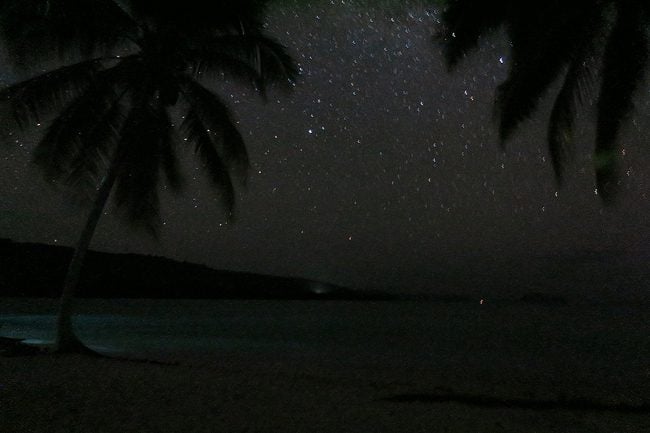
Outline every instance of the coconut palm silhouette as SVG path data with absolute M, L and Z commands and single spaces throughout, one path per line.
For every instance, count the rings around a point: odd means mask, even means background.
M 244 82 L 264 96 L 267 86 L 275 83 L 291 87 L 298 75 L 293 60 L 282 45 L 264 34 L 262 19 L 267 1 L 258 0 L 218 1 L 188 0 L 167 5 L 141 0 L 5 0 L 0 8 L 0 34 L 17 69 L 47 70 L 1 90 L 0 99 L 23 129 L 48 124 L 34 151 L 34 160 L 48 178 L 83 193 L 90 203 L 90 212 L 78 242 L 66 276 L 58 315 L 55 351 L 87 351 L 74 333 L 71 322 L 72 300 L 78 288 L 84 257 L 110 195 L 129 222 L 156 236 L 158 224 L 159 185 L 164 179 L 171 188 L 178 188 L 182 181 L 177 159 L 177 146 L 190 144 L 201 159 L 212 182 L 219 190 L 229 218 L 235 202 L 233 179 L 245 181 L 248 159 L 245 144 L 227 105 L 206 83 L 226 77 Z M 173 116 L 183 119 L 174 125 Z M 57 58 L 59 64 L 50 68 Z
M 486 2 L 478 0 L 450 0 L 443 16 L 443 29 L 438 36 L 443 42 L 447 64 L 451 69 L 476 46 L 480 36 L 503 27 L 511 44 L 511 66 L 507 79 L 498 87 L 495 104 L 501 142 L 505 142 L 524 119 L 529 118 L 537 108 L 539 100 L 558 79 L 562 82 L 550 115 L 548 129 L 548 145 L 557 180 L 561 184 L 564 163 L 572 148 L 575 117 L 581 103 L 592 96 L 592 90 L 598 82 L 596 140 L 593 158 L 598 191 L 605 204 L 614 201 L 618 183 L 617 168 L 618 161 L 617 136 L 633 106 L 632 99 L 644 76 L 648 54 L 647 28 L 650 23 L 650 3 L 633 0 L 577 0 L 570 2 L 555 0 L 539 0 L 532 2 L 505 0 Z

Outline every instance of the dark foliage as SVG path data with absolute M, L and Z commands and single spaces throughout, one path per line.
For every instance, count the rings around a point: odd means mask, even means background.
M 175 189 L 183 183 L 175 160 L 179 144 L 190 144 L 202 160 L 211 180 L 221 191 L 229 217 L 235 205 L 233 179 L 245 180 L 249 161 L 244 143 L 226 103 L 201 81 L 211 82 L 228 77 L 251 86 L 264 97 L 268 85 L 290 88 L 297 75 L 296 67 L 284 47 L 264 34 L 262 18 L 267 1 L 258 0 L 217 1 L 193 0 L 165 4 L 141 0 L 4 0 L 0 6 L 0 36 L 17 68 L 31 72 L 34 76 L 0 91 L 0 102 L 7 106 L 22 129 L 47 121 L 46 130 L 37 146 L 34 159 L 50 180 L 69 185 L 91 201 L 112 160 L 118 162 L 115 199 L 129 221 L 156 234 L 158 209 L 158 188 L 163 181 Z
M 506 81 L 499 86 L 496 98 L 496 109 L 499 122 L 499 134 L 502 142 L 508 139 L 516 128 L 536 110 L 539 100 L 558 79 L 563 83 L 555 100 L 548 127 L 548 139 L 549 149 L 558 182 L 562 181 L 564 160 L 571 154 L 574 121 L 580 104 L 592 95 L 591 89 L 597 81 L 600 85 L 597 98 L 598 121 L 594 161 L 598 191 L 607 204 L 614 199 L 618 182 L 617 171 L 618 150 L 616 140 L 622 125 L 632 108 L 632 99 L 643 77 L 647 65 L 648 45 L 647 33 L 650 22 L 650 2 L 634 0 L 577 0 L 569 2 L 557 0 L 537 0 L 533 2 L 502 0 L 487 2 L 479 0 L 451 0 L 443 16 L 444 29 L 439 36 L 443 41 L 448 66 L 453 67 L 477 45 L 480 36 L 504 27 L 511 44 L 511 68 Z

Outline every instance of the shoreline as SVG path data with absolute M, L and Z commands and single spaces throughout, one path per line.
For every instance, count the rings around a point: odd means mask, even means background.
M 326 303 L 240 302 L 171 302 L 79 300 L 79 334 L 89 342 L 111 342 L 128 357 L 139 356 L 171 365 L 85 357 L 79 355 L 0 357 L 0 432 L 14 433 L 212 432 L 431 432 L 640 433 L 650 431 L 650 415 L 645 408 L 650 394 L 650 370 L 645 362 L 648 353 L 647 310 L 587 308 L 577 315 L 574 308 L 470 306 L 446 304 Z M 54 300 L 22 301 L 0 305 L 0 318 L 5 316 L 5 331 L 19 337 L 51 332 L 51 314 L 57 310 Z

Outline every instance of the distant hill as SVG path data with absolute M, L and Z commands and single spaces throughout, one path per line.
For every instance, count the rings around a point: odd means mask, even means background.
M 119 254 L 89 251 L 83 270 L 78 296 L 84 298 L 143 298 L 236 299 L 316 299 L 374 300 L 391 299 L 390 295 L 379 292 L 354 290 L 326 283 L 297 278 L 281 277 L 211 269 L 206 266 L 178 261 L 161 257 L 133 254 Z M 60 295 L 67 267 L 73 252 L 73 248 L 32 243 L 20 243 L 0 238 L 0 296 L 13 297 L 56 297 Z

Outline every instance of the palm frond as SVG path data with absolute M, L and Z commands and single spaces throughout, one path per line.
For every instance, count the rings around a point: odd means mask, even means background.
M 62 58 L 71 53 L 87 57 L 92 56 L 100 52 L 108 52 L 124 43 L 126 37 L 137 33 L 137 24 L 129 17 L 115 0 L 3 0 L 0 10 L 0 37 L 19 66 L 27 66 L 35 61 L 39 62 L 51 59 L 53 53 L 59 53 Z
M 224 132 L 219 130 L 214 130 L 211 121 L 215 118 L 209 114 L 207 117 L 206 108 L 200 103 L 192 103 L 194 97 L 190 90 L 184 90 L 184 96 L 188 101 L 189 108 L 181 125 L 181 130 L 187 137 L 188 141 L 194 144 L 196 152 L 204 163 L 211 181 L 222 193 L 222 199 L 227 210 L 229 219 L 233 218 L 235 203 L 235 194 L 228 164 L 218 149 L 224 147 L 218 145 L 217 140 L 224 140 L 216 135 Z
M 189 57 L 192 70 L 196 75 L 204 73 L 215 74 L 224 73 L 235 78 L 253 83 L 257 91 L 263 95 L 270 84 L 276 84 L 288 86 L 295 82 L 298 76 L 298 70 L 292 58 L 288 53 L 286 47 L 273 39 L 262 34 L 253 32 L 242 35 L 222 35 L 212 39 L 203 47 L 189 52 Z
M 442 20 L 444 24 L 443 29 L 433 38 L 444 43 L 444 56 L 449 69 L 454 68 L 463 57 L 477 47 L 479 37 L 497 29 L 503 23 L 507 16 L 509 7 L 508 2 L 503 0 L 490 2 L 479 0 L 453 0 L 448 2 L 448 6 L 443 13 Z
M 176 149 L 177 138 L 175 134 L 171 119 L 168 112 L 160 106 L 158 106 L 158 115 L 161 119 L 161 128 L 163 129 L 160 133 L 160 147 L 162 167 L 168 186 L 174 190 L 179 190 L 183 185 L 183 180 L 180 169 Z
M 221 78 L 222 75 L 242 82 L 247 85 L 252 83 L 255 87 L 260 77 L 256 68 L 247 61 L 229 51 L 211 48 L 207 49 L 188 50 L 189 69 L 195 79 L 216 78 Z
M 509 78 L 505 82 L 498 86 L 495 102 L 495 113 L 499 123 L 499 138 L 502 145 L 506 142 L 521 123 L 530 118 L 538 106 L 540 99 L 548 89 L 549 85 L 559 76 L 562 65 L 555 62 L 551 67 L 540 70 L 530 66 L 516 66 L 512 68 Z
M 257 52 L 257 62 L 260 79 L 257 83 L 260 89 L 260 92 L 264 95 L 268 85 L 272 83 L 284 84 L 285 86 L 294 84 L 299 74 L 297 66 L 288 52 L 286 47 L 273 39 L 260 35 L 256 35 L 252 37 L 248 35 L 249 43 Z
M 573 154 L 573 138 L 574 126 L 577 110 L 578 93 L 580 92 L 580 76 L 585 67 L 583 64 L 575 62 L 569 67 L 562 87 L 554 103 L 550 116 L 547 136 L 550 155 L 557 183 L 562 184 L 564 169 L 564 163 L 568 156 Z
M 115 201 L 118 208 L 124 209 L 126 220 L 136 228 L 142 228 L 149 232 L 153 237 L 157 237 L 159 222 L 159 203 L 158 188 L 164 151 L 162 150 L 165 144 L 169 142 L 169 134 L 171 127 L 160 100 L 152 97 L 147 88 L 140 90 L 135 96 L 131 109 L 125 120 L 117 150 L 120 166 L 116 181 L 115 192 Z
M 195 144 L 195 150 L 205 165 L 212 183 L 221 191 L 222 199 L 227 210 L 228 220 L 234 215 L 235 197 L 234 187 L 227 167 L 222 158 L 217 151 L 215 147 L 210 134 L 197 113 L 193 108 L 189 108 L 181 127 L 183 131 L 187 134 L 188 140 Z
M 498 87 L 496 106 L 499 118 L 499 133 L 502 143 L 506 141 L 521 122 L 529 118 L 536 109 L 541 98 L 564 69 L 575 57 L 577 47 L 575 40 L 582 40 L 582 34 L 586 30 L 585 21 L 575 19 L 584 11 L 569 7 L 564 13 L 558 13 L 558 5 L 552 2 L 548 5 L 534 10 L 521 6 L 516 18 L 508 22 L 508 31 L 512 39 L 512 64 L 507 80 Z
M 103 68 L 103 62 L 97 58 L 67 66 L 42 74 L 12 85 L 0 91 L 0 101 L 4 104 L 8 104 L 15 119 L 21 128 L 25 128 L 29 122 L 40 122 L 43 116 L 60 109 L 71 100 L 83 92 Z
M 86 161 L 89 167 L 100 162 L 96 160 L 105 156 L 107 151 L 103 148 L 108 142 L 99 138 L 106 137 L 112 130 L 112 121 L 116 119 L 117 114 L 106 117 L 119 101 L 117 91 L 129 68 L 128 64 L 124 63 L 97 74 L 96 78 L 84 91 L 65 106 L 50 125 L 34 151 L 34 162 L 43 169 L 47 177 L 73 183 L 80 179 L 74 175 L 82 173 L 72 168 L 79 165 L 79 158 L 92 157 L 92 161 Z
M 561 89 L 555 101 L 549 124 L 548 137 L 550 152 L 558 182 L 562 180 L 563 162 L 571 146 L 571 137 L 578 106 L 586 99 L 592 100 L 592 89 L 596 74 L 601 85 L 597 106 L 598 114 L 596 145 L 594 157 L 598 188 L 605 203 L 613 199 L 618 181 L 616 166 L 618 158 L 615 141 L 625 117 L 632 107 L 632 97 L 647 68 L 648 45 L 647 34 L 650 23 L 650 3 L 631 0 L 576 0 L 568 3 L 558 0 L 527 2 L 500 0 L 488 3 L 477 0 L 450 0 L 449 7 L 443 15 L 444 46 L 448 65 L 452 66 L 464 55 L 477 45 L 478 38 L 499 23 L 503 22 L 512 47 L 510 63 L 511 69 L 505 82 L 499 86 L 495 100 L 495 114 L 499 122 L 499 134 L 502 144 L 523 121 L 531 116 L 536 109 L 540 99 L 562 72 L 568 69 Z M 593 57 L 604 58 L 602 69 L 593 65 Z
M 595 159 L 596 178 L 598 190 L 604 202 L 609 204 L 613 201 L 617 188 L 618 176 L 617 167 L 619 159 L 617 149 L 616 140 L 624 120 L 633 107 L 632 97 L 643 78 L 648 59 L 648 45 L 643 6 L 633 2 L 620 2 L 615 25 L 608 39 L 603 60 L 602 82 L 597 107 L 598 111 Z
M 223 159 L 226 166 L 232 168 L 235 173 L 245 183 L 249 162 L 248 155 L 243 139 L 236 126 L 229 109 L 217 95 L 190 78 L 185 78 L 182 82 L 182 91 L 183 97 L 191 108 L 197 119 L 209 135 L 214 148 Z
M 80 193 L 84 195 L 84 199 L 90 201 L 95 197 L 98 181 L 105 173 L 109 165 L 110 157 L 114 154 L 116 145 L 120 138 L 119 133 L 124 121 L 124 104 L 123 100 L 128 90 L 123 90 L 121 94 L 116 95 L 110 106 L 104 108 L 103 112 L 97 114 L 94 124 L 87 132 L 80 135 L 81 145 L 79 151 L 71 162 L 69 172 L 65 176 L 65 182 L 73 187 Z
M 554 102 L 549 121 L 547 137 L 550 155 L 558 185 L 562 184 L 565 160 L 569 157 L 573 157 L 573 135 L 575 121 L 579 107 L 592 98 L 594 81 L 596 81 L 596 66 L 591 63 L 592 57 L 598 49 L 596 45 L 599 39 L 598 34 L 604 26 L 604 16 L 595 9 L 585 12 L 583 30 L 571 38 L 572 47 L 571 52 L 572 57 L 561 88 Z

